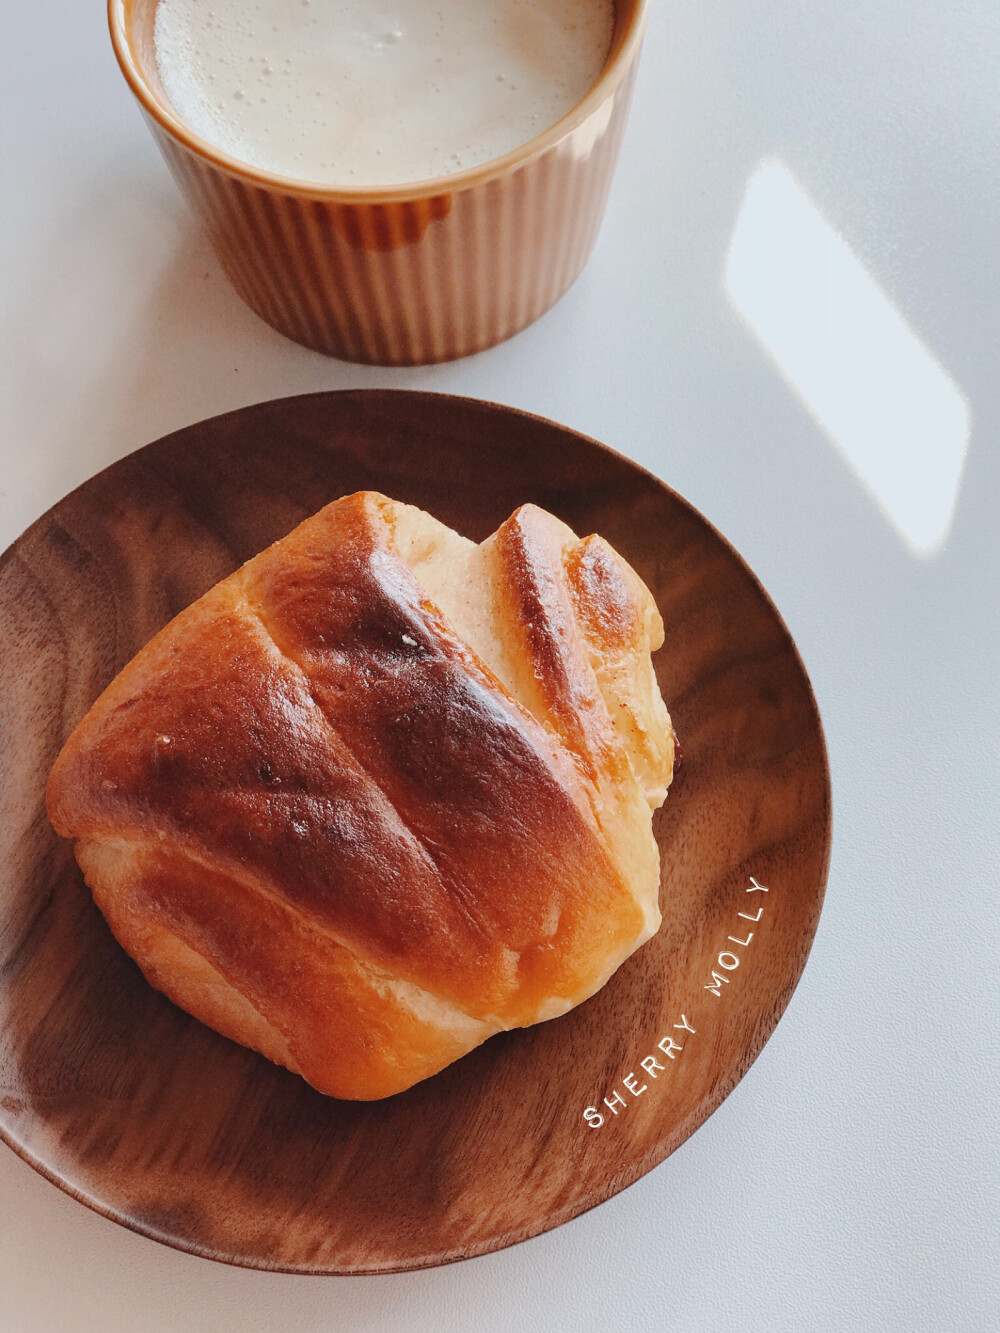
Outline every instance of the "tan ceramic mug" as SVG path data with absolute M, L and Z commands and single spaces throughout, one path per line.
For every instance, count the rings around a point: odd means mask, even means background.
M 581 102 L 550 129 L 506 155 L 462 172 L 404 185 L 342 189 L 284 177 L 246 165 L 196 135 L 173 112 L 157 73 L 153 35 L 156 0 L 109 0 L 109 24 L 117 58 L 177 182 L 206 226 L 218 258 L 241 298 L 276 330 L 307 346 L 350 361 L 383 364 L 420 364 L 459 358 L 498 343 L 530 324 L 563 295 L 581 271 L 596 240 L 627 115 L 645 22 L 647 0 L 617 0 L 613 43 L 601 77 Z

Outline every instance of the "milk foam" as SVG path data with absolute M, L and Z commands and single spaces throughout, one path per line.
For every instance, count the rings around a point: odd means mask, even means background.
M 197 134 L 235 157 L 265 170 L 316 182 L 352 186 L 402 183 L 462 170 L 508 152 L 551 126 L 575 105 L 598 79 L 610 46 L 614 16 L 614 0 L 159 0 L 155 25 L 156 58 L 163 86 L 177 115 Z

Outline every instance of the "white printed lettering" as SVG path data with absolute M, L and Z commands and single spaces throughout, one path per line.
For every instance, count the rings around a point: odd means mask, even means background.
M 732 979 L 730 974 L 739 968 L 742 960 L 740 955 L 729 949 L 717 954 L 716 965 L 720 970 L 712 970 L 710 983 L 703 987 L 720 999 L 723 985 L 729 985 Z M 657 1045 L 657 1051 L 672 1062 L 685 1047 L 670 1035 L 661 1038 Z M 658 1081 L 658 1073 L 665 1072 L 668 1067 L 651 1054 L 641 1059 L 639 1065 L 651 1081 Z M 642 1095 L 649 1089 L 649 1083 L 639 1085 L 635 1073 L 631 1072 L 621 1078 L 624 1089 L 634 1097 Z M 603 1099 L 605 1107 L 615 1116 L 629 1104 L 624 1096 L 617 1090 Z M 588 1107 L 583 1115 L 590 1128 L 599 1128 L 606 1120 L 606 1116 L 593 1107 Z M 747 948 L 755 938 L 755 931 L 747 931 L 744 937 L 732 934 L 726 937 L 729 942 L 741 949 Z M 673 1023 L 673 1030 L 695 1034 L 695 1029 L 685 1013 L 681 1013 L 679 1022 Z M 761 904 L 754 913 L 739 911 L 739 918 L 755 924 L 761 920 L 764 908 Z M 770 889 L 752 876 L 746 893 L 768 893 Z

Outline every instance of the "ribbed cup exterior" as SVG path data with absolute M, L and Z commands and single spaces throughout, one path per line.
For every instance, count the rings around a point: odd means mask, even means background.
M 627 117 L 640 46 L 637 40 L 589 114 L 548 146 L 509 156 L 494 170 L 489 163 L 473 179 L 441 177 L 440 192 L 430 193 L 425 182 L 406 198 L 405 188 L 388 191 L 385 199 L 349 196 L 291 181 L 287 187 L 255 179 L 253 169 L 215 160 L 202 143 L 193 146 L 145 105 L 147 120 L 176 181 L 205 226 L 224 270 L 243 300 L 276 330 L 310 348 L 353 362 L 406 365 L 448 361 L 488 348 L 526 327 L 560 298 L 582 270 L 598 234 Z

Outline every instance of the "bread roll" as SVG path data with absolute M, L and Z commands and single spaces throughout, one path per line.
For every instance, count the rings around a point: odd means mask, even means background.
M 597 991 L 627 956 L 657 930 L 659 862 L 650 822 L 671 781 L 674 738 L 648 655 L 663 642 L 662 622 L 648 589 L 600 536 L 580 539 L 553 515 L 527 504 L 478 546 L 418 509 L 363 491 L 329 505 L 180 613 L 118 675 L 73 732 L 52 769 L 48 811 L 57 832 L 74 839 L 77 861 L 114 934 L 154 986 L 203 1022 L 296 1072 L 325 1094 L 354 1099 L 384 1098 L 440 1070 L 496 1032 L 559 1016 Z

